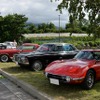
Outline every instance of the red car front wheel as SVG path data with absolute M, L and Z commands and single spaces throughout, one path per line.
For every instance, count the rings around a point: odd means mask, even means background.
M 93 86 L 95 82 L 95 73 L 91 70 L 89 70 L 86 75 L 85 79 L 83 83 L 83 88 L 89 90 L 87 89 L 91 89 Z

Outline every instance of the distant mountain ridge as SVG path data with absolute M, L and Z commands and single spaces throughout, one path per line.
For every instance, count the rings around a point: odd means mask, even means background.
M 33 24 L 37 27 L 39 27 L 37 26 L 43 23 L 38 23 L 26 22 L 26 25 Z M 58 26 L 54 26 L 58 29 L 60 28 Z

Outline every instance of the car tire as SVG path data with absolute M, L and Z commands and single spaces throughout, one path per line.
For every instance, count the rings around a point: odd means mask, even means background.
M 40 71 L 43 67 L 43 65 L 41 61 L 34 61 L 34 62 L 31 67 L 32 69 L 32 70 L 36 71 Z
M 19 63 L 18 62 L 18 66 L 21 66 L 19 67 L 24 68 L 24 65 L 23 65 Z
M 9 60 L 9 59 L 8 55 L 4 55 L 6 54 L 0 56 L 0 61 L 3 62 L 8 62 Z
M 86 75 L 85 79 L 83 83 L 83 88 L 87 90 L 91 89 L 94 85 L 95 81 L 95 73 L 91 70 L 89 70 Z

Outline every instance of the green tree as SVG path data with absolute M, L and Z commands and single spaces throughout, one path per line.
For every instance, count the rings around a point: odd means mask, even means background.
M 36 33 L 37 31 L 37 29 L 35 25 L 34 24 L 30 24 L 26 27 L 29 27 L 27 28 L 29 33 Z
M 85 16 L 86 15 L 87 15 L 90 23 L 90 27 L 89 28 L 91 27 L 91 33 L 95 36 L 93 37 L 97 37 L 99 36 L 97 32 L 100 30 L 98 30 L 100 26 L 100 0 L 91 0 L 93 1 L 89 0 L 62 0 L 60 4 L 58 5 L 58 9 L 61 13 L 62 11 L 62 9 L 67 9 L 69 13 L 69 21 L 73 29 L 74 27 L 74 20 L 76 20 L 76 19 L 80 21 L 80 23 Z M 50 0 L 53 1 L 60 1 L 58 0 Z
M 48 32 L 55 32 L 56 30 L 56 26 L 51 22 L 48 24 L 47 25 Z
M 50 22 L 50 23 L 45 24 L 47 23 L 43 23 L 39 25 L 38 26 L 38 30 L 42 32 L 43 33 L 47 32 L 45 33 L 51 32 L 55 32 L 56 28 L 54 24 Z
M 47 25 L 45 23 L 41 23 L 43 24 L 38 25 L 38 30 L 41 30 L 41 33 L 43 30 L 43 34 L 45 32 Z
M 2 23 L 0 27 L 1 30 L 2 28 L 2 31 L 0 35 L 0 39 L 2 42 L 7 41 L 13 41 L 15 39 L 17 41 L 19 41 L 19 37 L 20 38 L 24 37 L 22 35 L 25 31 L 25 24 L 28 18 L 25 17 L 25 15 L 20 15 L 16 14 L 10 15 L 10 14 L 2 18 L 3 19 Z
M 52 29 L 56 29 L 55 25 L 51 22 L 49 24 L 49 28 Z
M 3 18 L 4 17 L 0 16 L 0 40 L 1 42 L 1 37 L 3 30 L 3 26 L 2 28 L 3 24 Z
M 72 34 L 73 33 L 81 33 L 82 31 L 81 26 L 82 28 L 82 22 L 81 24 L 78 20 L 74 20 L 73 22 L 73 26 L 72 28 L 72 24 L 68 23 L 69 24 L 66 24 L 65 28 L 67 32 L 70 32 L 70 37 Z

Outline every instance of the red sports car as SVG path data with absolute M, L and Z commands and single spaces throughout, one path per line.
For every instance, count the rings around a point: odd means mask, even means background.
M 45 71 L 45 75 L 49 80 L 51 84 L 54 84 L 59 85 L 61 82 L 71 84 L 81 84 L 84 88 L 85 89 L 91 89 L 93 86 L 95 82 L 95 81 L 100 79 L 100 49 L 96 50 L 90 49 L 92 50 L 83 50 L 78 53 L 73 59 L 67 60 L 57 60 L 51 63 L 46 67 Z
M 38 44 L 28 43 L 24 43 L 23 45 L 13 49 L 11 48 L 4 48 L 0 49 L 0 61 L 3 62 L 7 62 L 13 58 L 13 55 L 18 53 L 25 52 L 29 52 L 34 51 L 40 46 Z

